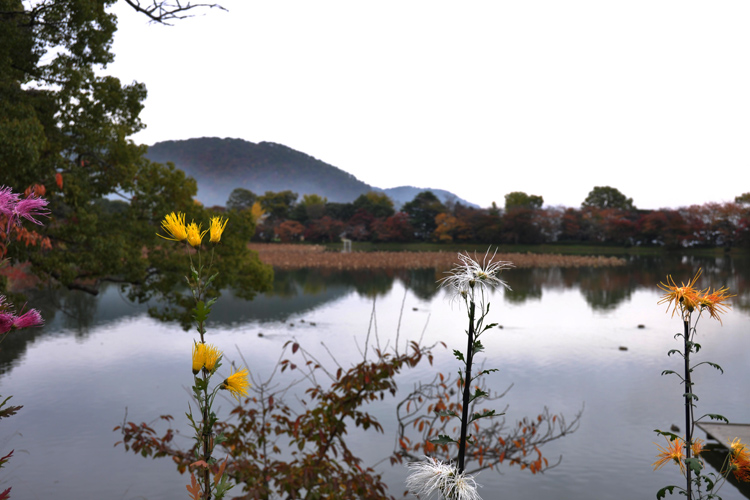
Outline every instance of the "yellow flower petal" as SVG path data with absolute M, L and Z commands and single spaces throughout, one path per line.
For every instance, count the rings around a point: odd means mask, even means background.
M 250 385 L 248 381 L 248 370 L 243 368 L 243 369 L 235 372 L 227 378 L 221 386 L 221 389 L 229 390 L 233 397 L 239 401 L 241 396 L 247 397 Z
M 187 240 L 190 245 L 194 247 L 197 247 L 201 245 L 202 239 L 208 230 L 201 232 L 201 225 L 197 225 L 195 222 L 191 222 L 187 227 Z
M 187 229 L 185 223 L 185 214 L 178 212 L 172 212 L 171 214 L 167 215 L 162 223 L 163 228 L 171 237 L 166 237 L 157 233 L 157 235 L 165 239 L 176 241 L 181 241 L 187 239 L 188 237 Z
M 210 242 L 216 243 L 220 241 L 221 236 L 228 221 L 228 219 L 222 221 L 222 217 L 217 216 L 210 219 Z

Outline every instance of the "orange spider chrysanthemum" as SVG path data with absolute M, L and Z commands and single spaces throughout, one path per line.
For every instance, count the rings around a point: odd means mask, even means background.
M 745 482 L 750 482 L 750 461 L 746 460 L 741 460 L 730 458 L 730 462 L 729 466 L 731 471 L 734 473 L 735 477 L 738 481 Z
M 740 438 L 735 438 L 730 444 L 730 449 L 732 457 L 736 457 L 737 459 L 746 461 L 750 461 L 750 451 L 745 444 L 741 442 Z
M 738 481 L 746 482 L 750 481 L 750 451 L 745 444 L 741 443 L 739 437 L 730 443 L 730 450 L 728 468 L 727 473 L 732 471 Z
M 658 302 L 657 304 L 668 303 L 667 311 L 673 306 L 672 317 L 679 307 L 684 320 L 687 314 L 692 312 L 698 304 L 701 292 L 695 288 L 695 284 L 702 271 L 700 268 L 694 277 L 687 284 L 683 283 L 678 287 L 670 275 L 667 276 L 667 284 L 659 283 L 658 287 L 667 292 Z
M 695 439 L 691 445 L 691 450 L 693 458 L 694 457 L 698 457 L 702 452 L 704 447 L 703 446 L 703 440 L 699 439 Z
M 727 309 L 731 307 L 729 304 L 724 304 L 725 301 L 735 295 L 729 295 L 729 290 L 725 287 L 717 290 L 715 289 L 709 293 L 709 290 L 699 296 L 698 301 L 698 305 L 703 309 L 707 310 L 712 318 L 717 319 L 721 324 L 722 322 L 719 314 L 727 312 Z
M 668 440 L 668 445 L 666 449 L 657 444 L 657 447 L 662 451 L 656 456 L 661 458 L 654 463 L 654 470 L 659 469 L 669 462 L 672 461 L 679 465 L 681 471 L 684 475 L 686 471 L 683 459 L 684 455 L 682 441 L 679 439 L 675 439 L 671 441 Z

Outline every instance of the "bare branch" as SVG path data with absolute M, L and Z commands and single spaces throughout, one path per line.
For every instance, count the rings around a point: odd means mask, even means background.
M 150 2 L 141 2 L 141 0 L 125 0 L 134 10 L 145 15 L 153 22 L 171 26 L 172 21 L 183 19 L 195 16 L 194 11 L 196 9 L 207 8 L 211 9 L 215 8 L 226 11 L 227 9 L 218 4 L 208 3 L 193 3 L 189 1 L 185 4 L 179 0 L 170 1 L 162 0 L 153 0 Z

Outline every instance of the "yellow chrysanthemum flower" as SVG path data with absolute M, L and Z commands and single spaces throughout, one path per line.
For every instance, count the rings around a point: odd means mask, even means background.
M 681 471 L 684 475 L 686 471 L 685 465 L 683 459 L 683 449 L 682 442 L 680 439 L 676 439 L 672 441 L 668 441 L 668 445 L 666 449 L 657 444 L 657 447 L 662 451 L 656 456 L 661 458 L 654 463 L 654 470 L 659 469 L 669 462 L 672 461 L 679 465 Z
M 210 242 L 215 243 L 220 242 L 221 236 L 228 221 L 228 219 L 222 221 L 222 217 L 217 216 L 210 219 Z
M 204 366 L 207 371 L 212 372 L 216 369 L 217 365 L 221 358 L 222 352 L 216 347 L 210 344 L 206 344 L 205 353 L 205 357 Z
M 191 222 L 187 227 L 187 240 L 190 245 L 194 247 L 197 247 L 201 245 L 202 239 L 208 230 L 201 232 L 201 225 L 196 224 L 195 222 Z
M 165 239 L 176 241 L 181 241 L 187 239 L 188 235 L 185 220 L 185 214 L 178 212 L 172 212 L 171 214 L 167 215 L 162 223 L 163 229 L 171 235 L 171 238 L 157 234 L 159 236 Z
M 667 292 L 658 302 L 657 304 L 668 303 L 667 311 L 673 306 L 672 317 L 679 307 L 684 320 L 698 305 L 699 301 L 700 291 L 694 288 L 696 282 L 703 270 L 699 269 L 694 278 L 686 284 L 682 283 L 681 286 L 677 286 L 671 276 L 667 276 L 667 284 L 659 283 L 658 287 Z
M 248 370 L 243 368 L 243 369 L 235 372 L 226 379 L 221 386 L 221 389 L 229 390 L 232 395 L 239 403 L 241 395 L 247 397 L 250 385 L 248 381 Z
M 211 344 L 201 343 L 195 342 L 193 348 L 192 369 L 194 375 L 197 375 L 200 370 L 204 368 L 210 372 L 214 371 L 223 353 L 218 348 Z
M 205 364 L 206 356 L 206 344 L 200 343 L 195 342 L 193 347 L 192 358 L 192 370 L 194 375 L 198 374 Z

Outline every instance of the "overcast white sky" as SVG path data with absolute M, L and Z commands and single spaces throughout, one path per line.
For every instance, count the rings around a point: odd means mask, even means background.
M 213 136 L 282 143 L 342 169 L 379 188 L 408 185 L 446 189 L 481 206 L 504 203 L 504 195 L 515 190 L 543 196 L 546 205 L 579 206 L 593 186 L 616 186 L 640 208 L 679 207 L 711 201 L 731 201 L 750 187 L 750 1 L 711 2 L 684 0 L 478 0 L 474 1 L 224 0 L 228 13 L 213 9 L 169 27 L 151 25 L 121 2 L 114 8 L 120 17 L 114 48 L 116 60 L 107 70 L 127 83 L 137 79 L 150 90 L 142 117 L 148 128 L 133 138 L 140 143 Z

